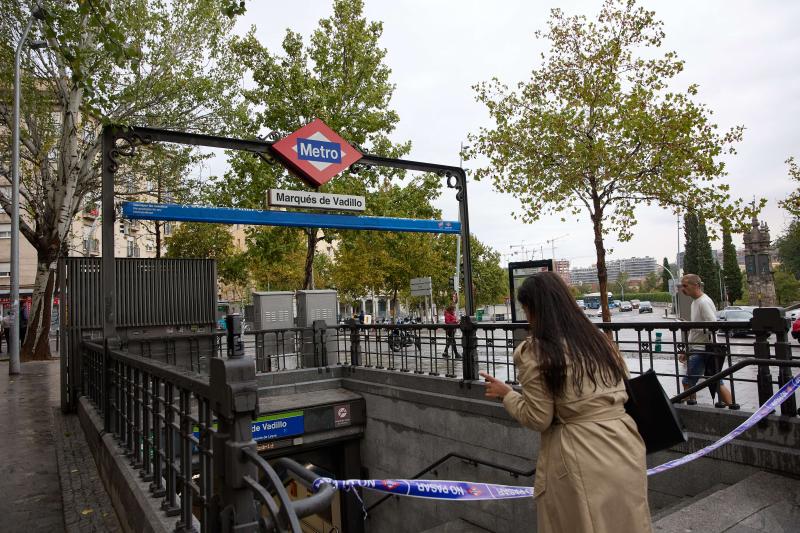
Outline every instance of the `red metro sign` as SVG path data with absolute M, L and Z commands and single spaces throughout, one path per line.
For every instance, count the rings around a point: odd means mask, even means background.
M 310 123 L 272 145 L 272 149 L 288 169 L 311 187 L 318 188 L 326 183 L 360 159 L 363 155 L 355 149 L 331 129 L 320 119 L 315 119 Z

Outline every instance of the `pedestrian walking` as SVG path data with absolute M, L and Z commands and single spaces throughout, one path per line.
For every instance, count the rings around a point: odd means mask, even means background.
M 3 338 L 5 339 L 7 350 L 10 354 L 10 337 L 12 322 L 11 311 L 6 311 L 2 319 L 2 323 L 3 327 L 2 330 Z
M 723 355 L 717 353 L 712 332 L 706 329 L 699 328 L 689 330 L 687 342 L 687 353 L 679 353 L 679 361 L 685 365 L 686 374 L 682 380 L 684 390 L 696 385 L 701 376 L 712 376 L 721 370 Z M 690 322 L 716 322 L 717 318 L 716 314 L 717 310 L 713 301 L 703 290 L 704 286 L 702 279 L 696 274 L 689 273 L 682 277 L 679 288 L 683 294 L 692 298 L 690 317 Z M 720 401 L 715 404 L 718 408 L 732 404 L 732 396 L 729 389 L 718 381 L 709 385 L 709 389 L 713 401 L 718 393 Z M 696 404 L 696 394 L 687 399 L 687 404 Z
M 519 289 L 517 296 L 529 323 L 529 336 L 513 351 L 521 392 L 515 391 L 503 381 L 481 371 L 486 383 L 485 397 L 502 399 L 505 408 L 521 425 L 542 433 L 534 485 L 539 533 L 572 533 L 651 532 L 644 443 L 634 422 L 624 410 L 627 395 L 624 380 L 628 374 L 626 366 L 616 347 L 583 313 L 558 273 L 542 272 L 528 277 Z
M 447 359 L 448 355 L 448 350 L 451 346 L 453 354 L 456 359 L 460 359 L 461 357 L 458 351 L 455 336 L 455 329 L 445 329 L 446 337 L 446 345 L 442 356 Z M 446 307 L 444 314 L 444 320 L 445 324 L 458 324 L 458 318 L 456 315 L 454 306 L 450 305 Z
M 27 331 L 28 323 L 29 312 L 26 305 L 22 301 L 19 309 L 20 313 L 19 322 L 20 331 L 19 340 L 21 345 L 25 340 Z

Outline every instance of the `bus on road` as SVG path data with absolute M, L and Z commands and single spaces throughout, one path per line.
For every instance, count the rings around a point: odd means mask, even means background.
M 584 295 L 583 299 L 587 309 L 600 309 L 600 298 L 601 294 L 598 292 Z M 608 300 L 611 308 L 613 305 L 611 304 L 613 295 L 611 292 L 608 292 Z

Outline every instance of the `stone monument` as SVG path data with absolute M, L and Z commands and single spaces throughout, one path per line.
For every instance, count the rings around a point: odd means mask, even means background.
M 771 264 L 771 244 L 769 228 L 765 221 L 760 223 L 754 215 L 751 230 L 745 233 L 743 237 L 745 252 L 745 266 L 749 291 L 749 304 L 755 306 L 777 306 L 777 300 Z

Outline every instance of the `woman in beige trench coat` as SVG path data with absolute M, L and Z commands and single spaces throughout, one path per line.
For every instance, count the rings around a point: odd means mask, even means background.
M 559 276 L 550 272 L 542 272 L 528 278 L 519 289 L 517 296 L 529 320 L 531 334 L 513 353 L 522 392 L 515 392 L 506 384 L 485 373 L 487 397 L 501 398 L 507 411 L 525 427 L 541 432 L 541 445 L 534 484 L 539 533 L 635 533 L 652 531 L 647 496 L 645 447 L 633 421 L 625 412 L 624 404 L 627 399 L 623 378 L 627 376 L 626 366 L 615 347 L 586 317 Z

